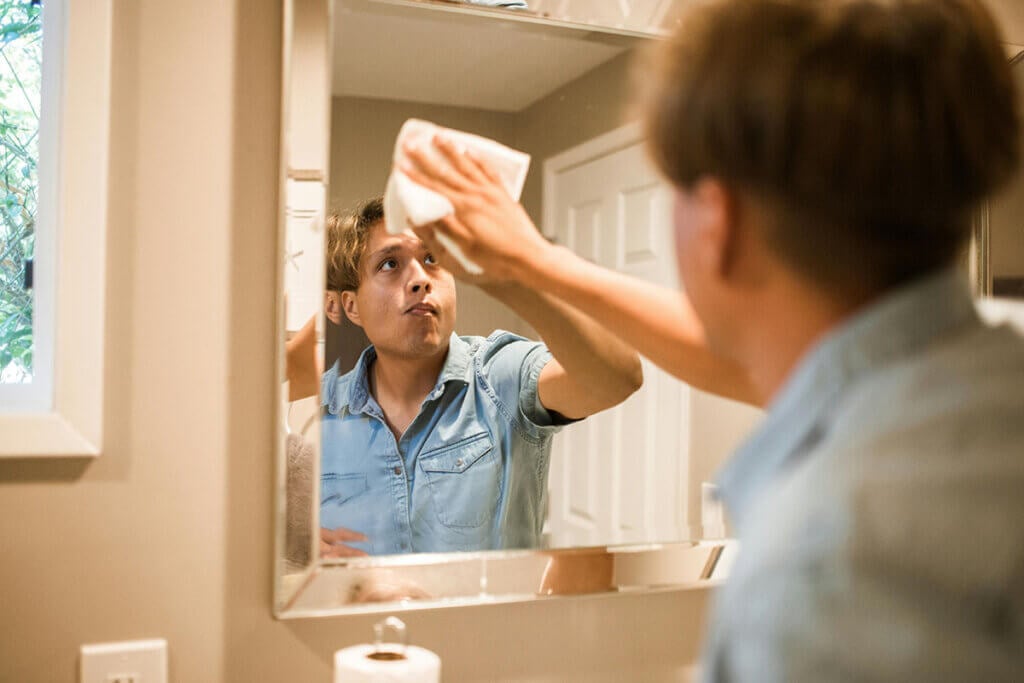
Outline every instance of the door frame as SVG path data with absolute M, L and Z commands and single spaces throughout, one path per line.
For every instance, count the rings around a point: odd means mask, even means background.
M 545 160 L 543 164 L 542 217 L 541 233 L 549 240 L 555 240 L 556 220 L 554 203 L 548 200 L 553 196 L 555 182 L 558 175 L 578 165 L 591 162 L 600 157 L 608 155 L 643 141 L 643 128 L 641 122 L 634 121 L 584 142 Z

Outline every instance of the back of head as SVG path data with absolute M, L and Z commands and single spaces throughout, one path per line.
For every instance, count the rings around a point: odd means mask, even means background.
M 1017 165 L 1019 125 L 1013 82 L 994 21 L 978 0 L 712 0 L 694 5 L 673 37 L 657 48 L 645 106 L 645 119 L 651 153 L 668 180 L 683 188 L 708 175 L 760 199 L 773 210 L 765 240 L 783 262 L 822 285 L 840 291 L 880 291 L 953 262 L 969 234 L 971 214 L 980 201 L 1009 178 Z

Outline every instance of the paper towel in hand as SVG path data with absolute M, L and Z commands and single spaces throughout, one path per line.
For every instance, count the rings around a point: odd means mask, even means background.
M 509 195 L 518 202 L 521 195 L 530 161 L 530 156 L 489 139 L 460 131 L 444 128 L 423 120 L 409 119 L 403 124 L 396 141 L 393 158 L 394 166 L 388 179 L 384 197 L 385 224 L 389 233 L 399 234 L 407 230 L 410 224 L 417 227 L 431 223 L 454 213 L 454 207 L 445 196 L 415 183 L 397 169 L 397 165 L 406 158 L 403 147 L 406 143 L 414 144 L 424 151 L 430 159 L 445 167 L 451 165 L 432 142 L 435 134 L 442 133 L 458 147 L 469 150 L 497 174 Z M 439 230 L 436 234 L 443 247 L 471 274 L 480 274 L 482 269 L 466 257 L 458 246 Z
M 334 683 L 439 683 L 441 666 L 440 658 L 430 650 L 414 646 L 407 646 L 401 651 L 405 657 L 398 659 L 385 659 L 371 657 L 376 653 L 381 652 L 376 645 L 364 644 L 335 651 L 335 664 Z

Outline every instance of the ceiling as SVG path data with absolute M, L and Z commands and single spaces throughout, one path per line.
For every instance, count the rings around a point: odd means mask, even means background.
M 338 5 L 334 17 L 334 64 L 331 90 L 335 96 L 358 96 L 451 105 L 509 112 L 519 111 L 556 89 L 637 44 L 641 38 L 517 22 L 494 21 L 492 17 L 467 15 L 427 9 L 345 2 Z

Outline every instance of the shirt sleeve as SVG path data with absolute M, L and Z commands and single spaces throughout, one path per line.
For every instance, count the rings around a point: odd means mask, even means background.
M 556 433 L 562 426 L 574 422 L 544 407 L 539 397 L 538 387 L 540 375 L 543 369 L 552 359 L 552 354 L 542 342 L 532 341 L 508 332 L 499 331 L 488 337 L 481 364 L 481 370 L 501 409 L 512 417 L 516 424 L 536 438 Z

